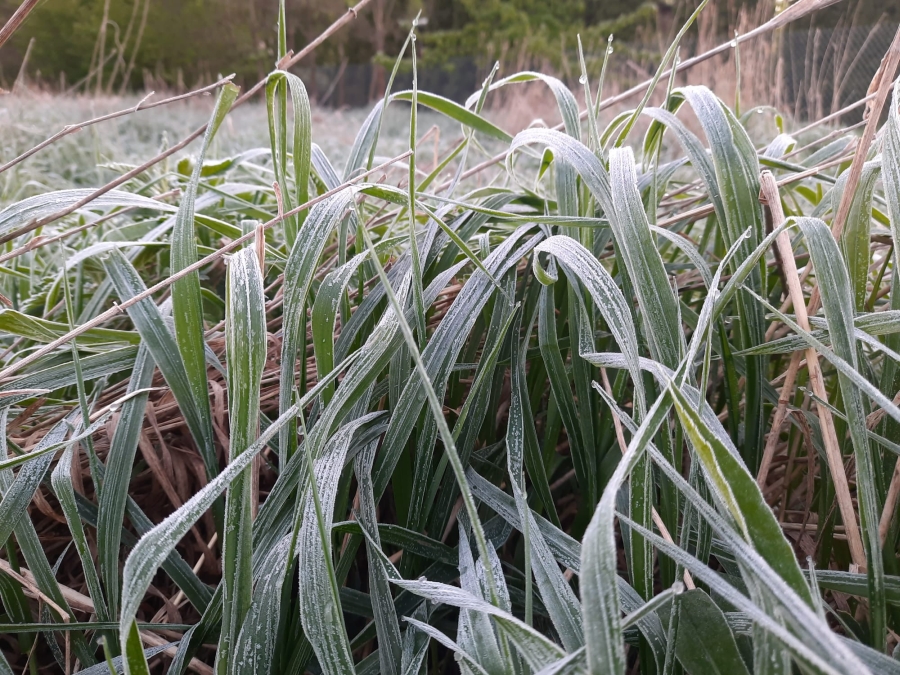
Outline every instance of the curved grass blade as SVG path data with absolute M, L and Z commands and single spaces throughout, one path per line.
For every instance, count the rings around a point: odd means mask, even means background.
M 267 337 L 263 280 L 256 251 L 245 247 L 229 260 L 226 301 L 227 307 L 225 332 L 228 367 L 228 388 L 230 435 L 229 461 L 231 462 L 253 444 L 259 433 L 259 401 L 261 380 L 266 359 Z M 252 601 L 252 520 L 254 508 L 251 499 L 253 492 L 252 470 L 248 468 L 229 487 L 226 499 L 225 522 L 222 551 L 223 587 L 223 605 L 222 626 L 216 658 L 217 672 L 230 672 L 237 657 L 233 647 Z
M 343 617 L 339 591 L 332 561 L 331 540 L 331 526 L 339 480 L 351 439 L 356 429 L 354 424 L 341 429 L 328 443 L 313 467 L 311 452 L 307 448 L 306 461 L 310 472 L 309 479 L 310 489 L 306 496 L 302 526 L 298 540 L 300 605 L 303 628 L 316 654 L 320 666 L 327 674 L 354 673 L 354 665 Z M 362 423 L 375 417 L 371 414 L 358 420 Z
M 878 528 L 880 514 L 873 458 L 868 442 L 868 429 L 866 425 L 867 402 L 854 382 L 839 370 L 838 378 L 853 444 L 857 475 L 857 493 L 859 505 L 860 527 L 864 537 L 869 585 L 872 643 L 877 650 L 884 651 L 886 636 L 885 630 L 886 622 L 884 595 L 884 570 Z M 852 282 L 842 261 L 838 247 L 829 229 L 820 219 L 801 218 L 798 223 L 806 239 L 821 295 L 834 353 L 858 372 L 858 353 L 854 335 L 853 319 L 854 311 Z
M 336 377 L 348 364 L 342 363 L 320 383 L 277 419 L 271 423 L 253 444 L 241 453 L 219 474 L 176 511 L 144 534 L 134 547 L 125 564 L 123 579 L 123 598 L 119 621 L 121 646 L 124 654 L 131 655 L 126 660 L 126 675 L 146 672 L 146 666 L 138 657 L 140 646 L 135 620 L 144 595 L 159 567 L 179 542 L 206 510 L 210 508 L 231 483 L 241 476 L 255 458 L 277 435 L 280 429 L 306 405 L 318 395 L 325 382 Z M 216 603 L 210 602 L 209 607 L 213 609 Z
M 538 670 L 564 657 L 563 651 L 545 636 L 505 611 L 459 588 L 426 580 L 413 581 L 393 578 L 391 582 L 408 591 L 437 603 L 447 604 L 463 609 L 485 613 L 492 617 L 500 628 L 517 647 L 521 655 L 533 669 Z
M 213 443 L 213 430 L 208 388 L 200 278 L 199 271 L 194 271 L 172 283 L 171 291 L 176 341 L 184 374 L 193 402 L 192 409 L 196 418 L 196 440 L 206 463 L 208 479 L 217 473 Z M 171 260 L 172 273 L 179 272 L 199 260 L 194 225 L 195 202 L 205 155 L 211 141 L 239 93 L 239 88 L 228 82 L 221 88 L 190 179 L 184 189 L 182 200 L 172 229 Z M 161 358 L 154 356 L 162 371 Z M 183 407 L 189 402 L 185 399 L 178 402 Z M 123 290 L 117 289 L 121 297 Z
M 306 203 L 309 199 L 309 185 L 312 150 L 311 132 L 312 126 L 310 101 L 305 87 L 300 78 L 286 71 L 276 70 L 269 74 L 266 81 L 266 98 L 271 149 L 276 180 L 281 187 L 284 212 L 292 210 L 294 206 Z M 295 199 L 291 199 L 287 179 L 287 145 L 288 133 L 286 115 L 286 89 L 290 94 L 293 112 L 292 157 L 294 186 L 296 191 Z M 292 248 L 299 230 L 307 215 L 307 211 L 287 218 L 284 223 L 285 243 L 288 250 Z M 279 115 L 276 119 L 276 105 Z
M 135 455 L 143 421 L 155 365 L 146 345 L 142 345 L 135 360 L 127 392 L 130 397 L 121 407 L 106 459 L 106 468 L 103 486 L 98 502 L 97 533 L 98 561 L 106 592 L 110 616 L 118 616 L 121 589 L 119 583 L 119 550 L 123 522 Z

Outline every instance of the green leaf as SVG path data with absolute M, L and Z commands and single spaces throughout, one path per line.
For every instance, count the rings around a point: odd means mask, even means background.
M 881 161 L 871 161 L 865 163 L 855 191 L 840 240 L 843 257 L 846 262 L 853 291 L 854 303 L 853 307 L 857 311 L 863 311 L 866 299 L 868 277 L 871 260 L 871 246 L 870 239 L 873 199 L 876 182 L 881 173 Z M 831 193 L 832 211 L 836 214 L 849 174 L 848 170 L 841 175 Z
M 276 178 L 281 188 L 284 213 L 309 201 L 309 185 L 312 149 L 311 133 L 312 129 L 311 108 L 306 89 L 300 78 L 288 72 L 277 70 L 269 74 L 266 81 L 266 95 L 271 149 Z M 294 185 L 296 192 L 293 199 L 289 191 L 286 174 L 287 156 L 286 99 L 285 90 L 289 90 L 293 109 L 292 160 Z M 289 218 L 284 222 L 286 246 L 290 251 L 308 212 L 304 211 Z M 276 118 L 276 104 L 279 110 Z
M 740 654 L 734 636 L 729 628 L 723 612 L 704 591 L 698 589 L 683 593 L 678 602 L 678 630 L 675 650 L 679 660 L 689 673 L 708 673 L 712 675 L 749 675 L 749 671 Z
M 342 428 L 328 443 L 313 467 L 309 453 L 306 459 L 312 473 L 310 479 L 312 488 L 305 497 L 302 527 L 298 538 L 300 606 L 304 630 L 325 674 L 354 673 L 354 664 L 344 623 L 339 592 L 332 562 L 331 539 L 331 525 L 338 484 L 350 441 L 358 425 L 349 425 Z M 361 424 L 376 417 L 370 414 L 357 420 Z
M 884 598 L 884 573 L 880 539 L 878 532 L 881 513 L 875 475 L 874 459 L 869 447 L 866 420 L 868 412 L 867 402 L 853 380 L 839 370 L 838 377 L 854 450 L 857 478 L 856 483 L 859 506 L 860 528 L 863 534 L 869 583 L 872 641 L 873 647 L 882 652 L 885 646 L 886 613 Z M 806 240 L 821 295 L 834 353 L 858 372 L 858 351 L 854 336 L 853 318 L 854 314 L 853 287 L 837 245 L 828 228 L 820 219 L 802 218 L 798 222 Z
M 447 98 L 419 90 L 417 97 L 418 103 L 434 110 L 474 130 L 501 141 L 508 142 L 512 139 L 510 135 L 480 115 Z M 413 91 L 401 91 L 392 95 L 392 100 L 413 101 Z
M 208 480 L 218 474 L 218 461 L 214 449 L 211 417 L 208 413 L 209 409 L 208 399 L 204 399 L 205 407 L 198 403 L 191 381 L 175 339 L 170 332 L 158 307 L 150 298 L 146 298 L 128 308 L 128 314 L 158 367 L 172 391 L 202 457 Z M 103 265 L 120 298 L 127 300 L 145 291 L 146 287 L 130 261 L 119 250 L 111 250 L 103 260 Z
M 212 426 L 208 387 L 200 277 L 197 269 L 172 283 L 172 306 L 175 325 L 175 336 L 185 375 L 192 394 L 193 404 L 198 420 L 197 432 L 202 432 L 202 439 L 195 439 L 203 446 L 202 453 L 208 454 L 207 467 L 208 478 L 216 474 L 215 463 L 212 459 Z M 239 88 L 227 82 L 219 91 L 214 110 L 206 131 L 192 175 L 183 192 L 182 201 L 175 219 L 171 241 L 171 264 L 173 273 L 180 272 L 197 261 L 198 255 L 194 223 L 195 202 L 204 158 L 210 143 L 222 121 L 230 109 L 239 92 Z
M 230 440 L 228 458 L 231 462 L 253 444 L 259 433 L 259 400 L 261 379 L 266 360 L 267 336 L 263 280 L 254 248 L 244 248 L 229 259 L 226 301 L 227 307 L 225 334 L 228 363 L 228 381 Z M 223 581 L 223 609 L 222 626 L 217 653 L 217 669 L 223 673 L 232 668 L 238 656 L 233 648 L 252 601 L 252 525 L 253 507 L 251 499 L 253 493 L 252 472 L 249 468 L 229 486 L 226 501 L 222 555 Z
M 0 310 L 0 330 L 38 342 L 50 342 L 69 332 L 68 324 L 51 321 L 27 315 L 11 309 Z M 127 344 L 136 344 L 140 342 L 140 337 L 136 332 L 99 328 L 92 328 L 78 335 L 78 346 L 93 350 L 106 345 Z

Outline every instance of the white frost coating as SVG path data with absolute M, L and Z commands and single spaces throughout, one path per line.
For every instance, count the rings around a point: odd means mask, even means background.
M 31 221 L 45 217 L 72 206 L 95 192 L 93 188 L 82 188 L 57 191 L 30 197 L 10 205 L 0 211 L 0 234 L 3 234 Z M 112 190 L 92 200 L 84 209 L 104 210 L 116 207 L 136 207 L 169 212 L 173 212 L 177 209 L 169 204 L 125 191 Z
M 464 609 L 460 609 L 457 631 L 457 641 L 460 648 L 469 654 L 490 673 L 510 672 L 512 664 L 504 661 L 493 627 L 487 614 Z M 459 558 L 460 588 L 474 596 L 486 601 L 485 589 L 480 582 L 476 571 L 476 567 L 469 544 L 468 518 L 461 511 L 460 516 Z
M 523 531 L 530 554 L 530 562 L 545 606 L 566 650 L 570 652 L 583 646 L 584 638 L 580 612 L 580 603 L 563 575 L 539 529 L 528 504 L 525 482 L 524 463 L 526 424 L 532 425 L 530 431 L 534 435 L 533 420 L 526 406 L 525 361 L 524 347 L 514 346 L 511 368 L 511 401 L 507 431 L 507 465 L 520 521 L 525 524 Z
M 481 310 L 496 290 L 486 274 L 480 270 L 475 272 L 464 285 L 422 352 L 421 356 L 426 372 L 438 398 L 441 399 L 454 364 Z M 388 451 L 379 473 L 374 478 L 376 499 L 382 494 L 399 458 L 399 453 L 412 431 L 412 423 L 426 404 L 421 378 L 415 377 L 408 381 L 393 413 L 383 446 Z M 495 279 L 500 278 L 538 243 L 540 235 L 531 238 L 520 244 L 518 240 L 527 234 L 529 228 L 522 227 L 509 237 L 485 261 L 485 266 Z M 426 426 L 428 438 L 419 442 L 431 446 L 437 438 L 437 427 L 430 422 Z
M 633 153 L 629 147 L 613 149 L 610 153 L 610 175 L 612 194 L 616 216 L 610 215 L 609 222 L 633 286 L 646 328 L 643 332 L 654 358 L 670 367 L 675 368 L 685 352 L 684 337 L 678 317 L 678 299 L 674 296 L 660 254 L 650 233 L 649 225 L 638 190 Z
M 251 445 L 258 433 L 259 391 L 266 355 L 265 301 L 262 274 L 253 248 L 244 248 L 233 256 L 228 269 L 227 304 L 225 335 L 229 367 L 227 372 L 230 428 L 229 459 L 233 459 Z M 223 614 L 217 662 L 232 670 L 236 661 L 234 647 L 246 614 L 252 605 L 252 568 L 251 471 L 247 469 L 231 486 L 227 494 L 223 546 Z
M 69 422 L 74 421 L 75 413 L 72 413 L 65 419 L 57 423 L 43 437 L 33 452 L 41 453 L 36 460 L 24 464 L 17 474 L 10 487 L 6 490 L 0 505 L 0 545 L 5 544 L 19 520 L 26 512 L 27 508 L 54 458 L 52 453 L 40 452 L 51 446 L 61 443 L 69 431 Z
M 422 580 L 403 580 L 395 579 L 391 582 L 408 591 L 437 603 L 447 604 L 458 608 L 480 612 L 491 615 L 507 636 L 517 647 L 519 651 L 532 668 L 540 669 L 556 661 L 564 656 L 562 649 L 536 630 L 505 611 L 459 588 L 444 584 Z
M 609 327 L 626 360 L 626 367 L 631 375 L 635 390 L 635 400 L 641 417 L 643 412 L 645 397 L 638 358 L 638 346 L 636 333 L 625 297 L 610 275 L 586 248 L 571 238 L 560 235 L 551 237 L 536 247 L 536 252 L 546 252 L 554 255 L 562 265 L 567 274 L 571 274 L 584 284 Z
M 326 674 L 354 673 L 354 663 L 343 621 L 340 600 L 331 567 L 331 526 L 338 485 L 349 445 L 356 428 L 352 426 L 342 428 L 325 447 L 313 470 L 321 509 L 321 529 L 314 496 L 311 491 L 307 493 L 302 526 L 298 540 L 301 617 L 304 630 L 317 656 L 320 665 Z M 360 420 L 375 419 L 372 414 Z M 310 451 L 313 446 L 308 446 L 305 450 Z
M 218 497 L 250 464 L 256 455 L 263 450 L 280 429 L 317 395 L 324 384 L 337 376 L 337 368 L 326 379 L 319 383 L 298 402 L 271 424 L 253 445 L 243 452 L 218 475 L 181 507 L 144 535 L 137 543 L 126 561 L 123 578 L 123 605 L 120 616 L 120 630 L 123 636 L 122 645 L 124 650 L 128 630 L 134 621 L 143 596 L 159 566 L 193 525 Z
M 269 553 L 262 567 L 263 573 L 257 580 L 252 603 L 235 645 L 231 672 L 250 675 L 257 673 L 271 673 L 271 663 L 274 652 L 276 633 L 280 618 L 282 588 L 285 580 L 291 536 L 286 534 Z
M 457 659 L 462 661 L 461 665 L 465 664 L 474 672 L 480 675 L 489 675 L 489 671 L 482 668 L 475 658 L 463 649 L 460 645 L 456 643 L 440 631 L 426 623 L 414 619 L 406 616 L 404 620 L 412 626 L 438 641 L 444 646 L 453 651 Z
M 375 500 L 372 489 L 371 473 L 378 440 L 366 444 L 356 457 L 355 470 L 357 476 L 359 500 L 359 521 L 366 534 L 366 546 L 369 559 L 369 584 L 379 649 L 379 661 L 382 675 L 399 675 L 402 659 L 402 643 L 396 609 L 390 589 L 388 572 L 383 561 Z

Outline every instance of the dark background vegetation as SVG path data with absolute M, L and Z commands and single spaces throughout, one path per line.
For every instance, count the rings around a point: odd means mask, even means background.
M 423 87 L 457 98 L 471 92 L 496 59 L 514 69 L 532 67 L 565 73 L 580 33 L 587 50 L 601 49 L 611 32 L 618 42 L 638 41 L 652 48 L 665 42 L 695 3 L 690 0 L 659 0 L 642 4 L 639 0 L 374 0 L 359 18 L 320 47 L 300 65 L 313 98 L 334 105 L 362 105 L 383 93 L 385 76 L 417 13 L 422 12 L 418 49 Z M 111 93 L 154 88 L 181 89 L 213 81 L 219 74 L 235 73 L 238 84 L 254 83 L 270 70 L 275 59 L 278 0 L 45 0 L 0 54 L 0 86 L 9 89 L 18 76 L 31 43 L 24 73 L 29 80 L 56 89 Z M 345 0 L 287 0 L 288 48 L 299 50 L 344 12 L 350 3 Z M 859 27 L 900 20 L 900 0 L 846 0 L 829 12 L 816 14 L 818 24 L 850 20 Z M 710 7 L 724 36 L 731 34 L 738 12 L 771 0 L 713 0 Z M 0 20 L 5 20 L 19 4 L 19 0 L 0 0 Z M 802 23 L 791 30 L 809 31 L 809 22 Z

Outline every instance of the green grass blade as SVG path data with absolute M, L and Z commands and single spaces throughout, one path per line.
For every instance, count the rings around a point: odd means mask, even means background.
M 587 671 L 593 675 L 609 673 L 620 675 L 625 674 L 626 662 L 623 647 L 619 594 L 616 585 L 617 556 L 615 542 L 615 504 L 618 490 L 642 457 L 648 445 L 667 415 L 672 402 L 666 395 L 659 398 L 648 411 L 643 423 L 638 429 L 605 489 L 584 536 L 581 558 L 581 585 L 582 611 L 587 659 Z
M 526 549 L 525 564 L 533 568 L 540 594 L 566 651 L 578 650 L 584 643 L 579 604 L 574 593 L 564 578 L 531 514 L 527 498 L 524 472 L 526 437 L 529 433 L 534 434 L 533 421 L 524 390 L 525 377 L 523 351 L 527 347 L 513 344 L 513 355 L 511 363 L 511 400 L 506 442 L 507 448 L 507 466 L 520 520 L 523 524 L 524 545 Z M 536 476 L 531 472 L 532 481 L 543 479 L 546 485 L 546 478 Z M 528 609 L 526 605 L 526 616 L 529 620 Z M 532 425 L 528 430 L 525 425 Z
M 173 393 L 201 455 L 209 480 L 218 473 L 218 463 L 213 445 L 211 422 L 211 417 L 205 414 L 208 409 L 208 399 L 205 399 L 206 409 L 199 405 L 183 360 L 175 339 L 169 330 L 158 307 L 149 297 L 127 308 L 128 314 L 147 346 L 153 359 L 162 373 Z M 118 249 L 109 252 L 103 260 L 104 267 L 120 298 L 125 301 L 145 291 L 146 287 L 130 261 Z
M 300 78 L 288 72 L 277 70 L 268 75 L 266 87 L 266 97 L 273 162 L 276 178 L 282 190 L 283 208 L 285 212 L 309 201 L 309 186 L 312 152 L 311 132 L 312 128 L 311 107 L 306 88 Z M 286 147 L 289 135 L 286 127 L 285 94 L 287 90 L 290 94 L 293 113 L 292 156 L 293 178 L 295 190 L 293 198 L 288 188 Z M 307 215 L 307 210 L 286 219 L 284 225 L 286 248 L 290 250 Z M 276 119 L 276 104 L 281 115 Z
M 678 602 L 678 631 L 675 650 L 679 660 L 688 672 L 730 673 L 734 675 L 751 675 L 741 656 L 734 636 L 729 628 L 723 612 L 703 590 L 696 589 L 684 593 Z
M 151 384 L 155 365 L 145 344 L 139 348 L 127 393 L 133 395 L 122 406 L 107 456 L 103 489 L 98 502 L 97 537 L 98 559 L 107 597 L 111 617 L 118 617 L 120 601 L 119 550 L 121 540 L 122 524 L 125 512 L 134 460 L 149 394 L 146 390 Z
M 230 434 L 229 463 L 252 445 L 259 432 L 259 401 L 261 380 L 266 358 L 267 340 L 263 279 L 256 253 L 252 248 L 245 248 L 230 258 L 228 269 L 227 306 L 225 334 L 227 355 Z M 252 600 L 252 472 L 249 468 L 229 486 L 226 501 L 225 524 L 222 552 L 223 584 L 223 610 L 222 627 L 217 654 L 217 672 L 230 672 L 238 657 L 233 648 Z
M 859 505 L 860 527 L 863 533 L 868 567 L 872 646 L 881 652 L 885 647 L 885 629 L 884 576 L 883 561 L 878 531 L 880 516 L 879 501 L 875 477 L 874 457 L 869 447 L 866 420 L 868 409 L 867 403 L 861 392 L 851 379 L 839 372 L 838 377 L 853 444 L 857 476 L 857 494 Z M 821 295 L 834 353 L 858 372 L 858 353 L 854 335 L 853 318 L 854 314 L 853 285 L 842 261 L 838 247 L 826 225 L 821 220 L 804 218 L 798 221 L 807 243 Z
M 197 431 L 201 435 L 195 439 L 201 447 L 201 454 L 208 458 L 207 467 L 209 477 L 215 474 L 214 464 L 211 460 L 214 456 L 212 422 L 209 401 L 200 278 L 198 270 L 173 282 L 171 291 L 176 340 L 184 371 L 193 399 L 193 405 L 197 418 Z M 231 107 L 239 92 L 237 87 L 228 82 L 220 91 L 190 179 L 185 187 L 172 232 L 171 257 L 172 272 L 176 273 L 195 263 L 198 257 L 194 220 L 195 203 L 205 155 L 212 139 Z
M 728 108 L 705 87 L 689 86 L 675 91 L 675 95 L 683 95 L 692 107 L 708 139 L 716 182 L 707 186 L 708 192 L 720 194 L 722 213 L 717 220 L 727 247 L 742 241 L 738 254 L 731 266 L 737 267 L 738 261 L 748 258 L 764 237 L 764 222 L 759 197 L 759 164 L 757 154 L 746 131 Z M 763 436 L 763 419 L 762 403 L 764 380 L 764 363 L 761 356 L 746 358 L 745 429 L 742 453 L 751 471 L 755 471 L 761 459 Z M 748 348 L 764 342 L 765 326 L 761 311 L 744 293 L 738 297 L 738 314 L 741 318 L 740 341 L 741 348 Z M 764 277 L 755 269 L 749 279 L 750 288 L 758 293 L 764 286 Z M 751 235 L 746 240 L 740 240 L 748 230 Z M 705 179 L 709 178 L 705 169 L 700 175 Z
M 306 461 L 309 465 L 311 490 L 306 494 L 302 526 L 298 540 L 299 562 L 299 584 L 301 616 L 305 633 L 315 652 L 324 673 L 333 674 L 354 672 L 354 663 L 344 623 L 338 586 L 332 561 L 331 540 L 331 523 L 340 475 L 355 427 L 349 426 L 339 431 L 324 448 L 314 467 L 310 448 L 307 448 Z M 361 423 L 368 418 L 360 418 Z
M 369 558 L 369 585 L 376 625 L 379 649 L 379 664 L 384 675 L 398 675 L 402 659 L 402 644 L 395 604 L 390 592 L 388 573 L 379 557 L 370 551 Z M 375 443 L 370 443 L 357 456 L 355 465 L 360 503 L 359 518 L 361 527 L 366 528 L 368 535 L 366 539 L 367 549 L 371 547 L 382 547 L 371 477 L 376 447 Z
M 298 349 L 302 336 L 306 332 L 305 309 L 314 273 L 330 232 L 335 228 L 354 198 L 357 191 L 356 188 L 342 191 L 314 207 L 299 232 L 285 267 L 284 303 L 279 390 L 279 414 L 283 414 L 294 404 L 295 377 L 294 373 Z M 279 435 L 280 462 L 285 465 L 295 451 L 297 444 L 296 420 L 290 420 Z
M 865 162 L 840 239 L 841 248 L 852 285 L 855 311 L 863 311 L 865 306 L 871 254 L 870 238 L 873 201 L 876 182 L 881 174 L 881 161 L 876 161 Z M 832 211 L 836 213 L 850 172 L 844 172 L 839 178 L 831 194 Z

